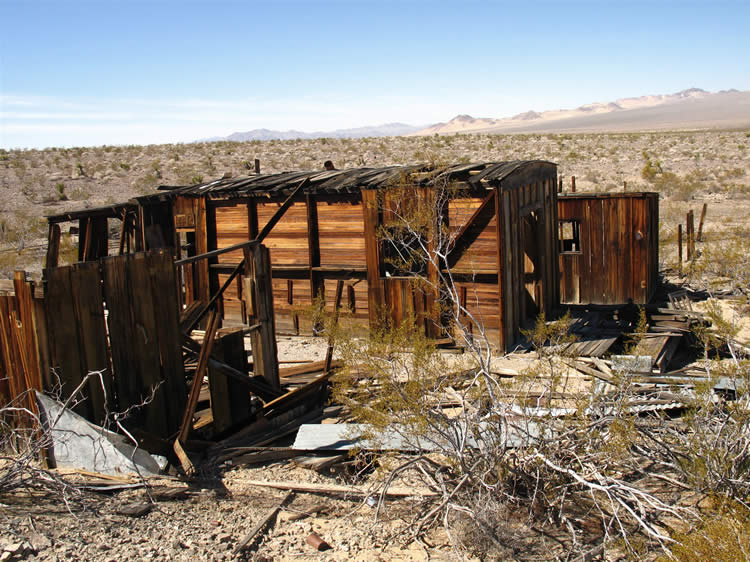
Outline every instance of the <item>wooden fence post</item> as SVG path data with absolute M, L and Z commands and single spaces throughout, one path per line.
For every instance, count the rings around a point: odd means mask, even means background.
M 563 191 L 563 178 L 561 177 L 559 178 L 558 193 L 562 193 Z
M 575 193 L 576 191 L 576 178 L 575 176 L 571 176 L 571 189 L 572 193 Z
M 697 239 L 700 242 L 702 242 L 702 237 L 704 222 L 707 210 L 707 203 L 704 203 L 702 209 L 699 224 Z
M 256 174 L 260 174 L 260 161 L 257 157 L 255 160 L 254 158 L 254 170 Z
M 682 224 L 678 224 L 678 267 L 679 273 L 681 276 L 682 272 L 683 250 L 683 233 Z
M 687 236 L 687 260 L 690 261 L 695 258 L 694 253 L 694 214 L 692 210 L 687 213 L 686 221 L 687 220 L 686 230 Z

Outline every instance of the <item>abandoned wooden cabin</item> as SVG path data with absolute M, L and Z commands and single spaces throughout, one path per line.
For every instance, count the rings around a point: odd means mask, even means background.
M 659 223 L 658 192 L 625 192 L 621 193 L 593 193 L 559 194 L 557 201 L 559 228 L 558 236 L 559 244 L 560 299 L 562 304 L 624 304 L 631 298 L 634 303 L 643 304 L 650 302 L 658 286 L 658 239 Z
M 461 299 L 499 349 L 508 350 L 520 339 L 520 329 L 530 323 L 541 310 L 550 313 L 559 303 L 557 244 L 556 164 L 542 161 L 514 161 L 461 165 L 444 168 L 413 166 L 277 173 L 222 179 L 194 186 L 162 188 L 159 194 L 141 197 L 128 204 L 50 217 L 48 267 L 56 264 L 60 232 L 58 222 L 79 220 L 79 256 L 82 261 L 95 260 L 107 254 L 107 219 L 122 219 L 117 253 L 171 247 L 182 268 L 183 302 L 208 301 L 231 276 L 242 258 L 242 250 L 218 252 L 213 258 L 190 264 L 185 259 L 254 239 L 262 229 L 272 227 L 263 243 L 270 249 L 273 281 L 275 325 L 278 332 L 309 333 L 314 328 L 302 312 L 320 295 L 331 308 L 339 279 L 346 281 L 342 307 L 351 323 L 366 326 L 378 321 L 378 311 L 386 310 L 396 324 L 409 314 L 424 318 L 427 335 L 440 336 L 449 326 L 429 315 L 435 296 L 416 289 L 415 275 L 432 275 L 431 271 L 411 271 L 395 264 L 393 250 L 383 238 L 406 200 L 420 199 L 439 213 L 441 222 L 455 238 L 444 267 L 452 269 Z M 241 277 L 237 277 L 219 301 L 224 326 L 241 323 L 246 316 Z M 275 225 L 267 223 L 291 194 L 291 204 Z

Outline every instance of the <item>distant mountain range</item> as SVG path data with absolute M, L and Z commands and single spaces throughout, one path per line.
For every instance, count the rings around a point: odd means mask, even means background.
M 406 135 L 421 130 L 423 126 L 414 126 L 401 123 L 389 123 L 378 126 L 368 126 L 330 131 L 305 132 L 295 130 L 279 131 L 262 128 L 244 132 L 236 132 L 226 137 L 216 137 L 204 140 L 209 141 L 235 141 L 240 142 L 258 140 L 280 140 L 326 138 L 352 138 L 398 136 Z
M 462 113 L 449 121 L 426 127 L 395 123 L 329 131 L 307 132 L 294 130 L 282 131 L 262 129 L 234 133 L 226 137 L 216 137 L 203 140 L 208 141 L 226 140 L 235 141 L 329 138 L 351 138 L 397 136 L 420 136 L 465 133 L 517 133 L 614 132 L 730 128 L 750 128 L 750 91 L 726 90 L 714 93 L 697 88 L 691 88 L 673 94 L 653 95 L 624 98 L 611 102 L 599 102 L 583 105 L 574 109 L 558 109 L 539 112 L 531 110 L 506 118 L 476 118 Z
M 750 91 L 728 90 L 712 93 L 695 87 L 674 94 L 662 95 L 651 95 L 619 99 L 613 102 L 604 102 L 587 104 L 574 109 L 562 109 L 539 112 L 529 111 L 508 118 L 475 118 L 469 115 L 459 115 L 447 122 L 436 124 L 411 134 L 417 136 L 464 133 L 601 132 L 647 131 L 651 130 L 731 128 L 750 127 Z

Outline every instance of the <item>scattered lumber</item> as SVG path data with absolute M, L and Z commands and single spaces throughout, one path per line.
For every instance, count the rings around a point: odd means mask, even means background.
M 280 378 L 293 378 L 297 376 L 313 373 L 322 372 L 325 370 L 326 362 L 325 360 L 321 361 L 310 362 L 306 364 L 293 367 L 284 368 L 279 370 L 279 374 Z M 329 369 L 333 369 L 340 368 L 343 364 L 339 359 L 331 362 Z
M 311 493 L 335 495 L 356 496 L 367 496 L 380 493 L 352 486 L 306 483 L 271 481 L 264 481 L 250 480 L 242 483 L 252 486 Z M 425 497 L 433 497 L 438 495 L 437 493 L 426 489 L 416 488 L 389 487 L 385 493 L 386 496 L 393 497 L 412 497 L 416 496 Z
M 259 534 L 264 530 L 270 527 L 275 519 L 278 513 L 283 507 L 287 503 L 293 498 L 293 492 L 289 491 L 278 504 L 271 508 L 261 520 L 237 545 L 233 551 L 233 555 L 237 555 L 247 548 L 259 538 Z
M 289 459 L 299 456 L 300 451 L 287 447 L 276 448 L 272 447 L 245 447 L 238 451 L 233 451 L 239 455 L 230 458 L 232 465 L 250 465 Z M 232 452 L 228 452 L 230 455 Z

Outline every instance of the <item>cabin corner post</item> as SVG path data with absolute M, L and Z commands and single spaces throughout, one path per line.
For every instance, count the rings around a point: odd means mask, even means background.
M 321 300 L 323 305 L 325 300 L 325 281 L 319 270 L 315 270 L 321 266 L 321 258 L 317 206 L 317 202 L 313 195 L 308 193 L 305 198 L 307 218 L 308 250 L 309 275 L 310 285 L 310 295 L 311 301 L 314 305 L 317 299 Z M 313 333 L 319 333 L 323 330 L 322 320 L 318 320 L 313 327 Z
M 379 322 L 379 315 L 384 304 L 384 289 L 381 277 L 381 269 L 380 248 L 377 233 L 380 213 L 378 191 L 370 189 L 362 189 L 362 209 L 364 221 L 364 235 L 367 270 L 369 323 L 371 328 L 376 328 Z
M 503 296 L 505 268 L 504 269 L 505 251 L 505 239 L 504 232 L 505 228 L 502 193 L 500 187 L 494 187 L 494 204 L 496 219 L 497 262 L 497 287 L 499 299 L 498 312 L 498 349 L 502 351 L 506 351 L 505 329 L 504 322 L 504 310 L 505 300 Z

